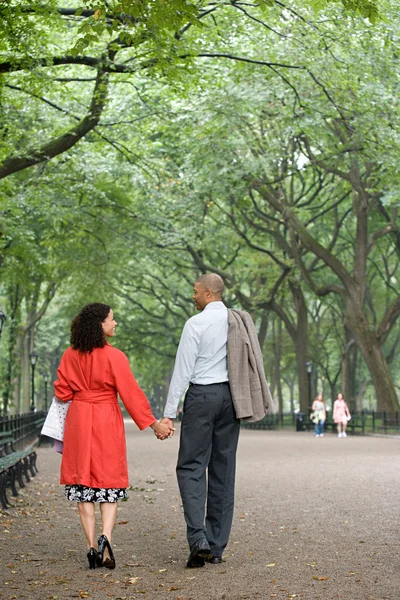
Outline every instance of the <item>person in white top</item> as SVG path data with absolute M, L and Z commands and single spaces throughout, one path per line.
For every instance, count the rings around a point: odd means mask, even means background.
M 312 420 L 314 423 L 314 429 L 315 437 L 323 437 L 324 425 L 326 418 L 326 410 L 325 405 L 322 394 L 318 394 L 316 398 L 313 403 L 312 408 L 313 413 Z
M 181 428 L 180 444 L 177 468 L 177 476 L 184 509 L 190 552 L 186 567 L 202 567 L 205 563 L 218 564 L 222 562 L 222 554 L 228 542 L 233 517 L 236 456 L 240 425 L 235 413 L 230 392 L 227 359 L 228 311 L 222 300 L 224 285 L 222 278 L 215 274 L 207 274 L 200 277 L 194 285 L 193 299 L 196 309 L 201 312 L 188 320 L 184 327 L 179 345 L 162 422 L 168 423 L 171 431 L 180 400 L 186 389 Z

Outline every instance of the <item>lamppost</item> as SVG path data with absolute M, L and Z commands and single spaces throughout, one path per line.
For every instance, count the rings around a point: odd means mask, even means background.
M 311 385 L 311 379 L 312 367 L 312 363 L 309 361 L 307 361 L 306 364 L 308 379 L 308 393 L 309 407 L 309 411 L 311 411 L 312 402 Z
M 33 351 L 29 355 L 31 363 L 31 388 L 32 396 L 30 408 L 31 412 L 35 412 L 35 395 L 34 378 L 34 374 L 36 362 L 37 362 L 38 354 Z
M 4 312 L 1 309 L 0 312 L 0 338 L 1 336 L 4 324 L 6 320 L 6 316 Z
M 49 377 L 47 373 L 44 373 L 43 376 L 44 380 L 45 396 L 45 411 L 47 412 L 48 407 L 48 403 L 47 388 Z
M 6 317 L 5 313 L 1 310 L 0 311 L 0 337 L 1 339 L 1 335 L 5 321 L 6 321 Z M 2 408 L 0 405 L 0 416 L 2 413 Z

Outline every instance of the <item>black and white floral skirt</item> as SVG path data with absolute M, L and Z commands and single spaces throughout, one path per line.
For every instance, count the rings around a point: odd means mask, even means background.
M 84 502 L 105 502 L 112 503 L 128 499 L 126 488 L 93 488 L 77 484 L 65 486 L 65 496 L 69 501 Z

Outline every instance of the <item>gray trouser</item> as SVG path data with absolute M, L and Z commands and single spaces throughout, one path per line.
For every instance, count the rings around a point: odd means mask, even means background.
M 240 426 L 240 421 L 236 418 L 228 382 L 208 385 L 190 385 L 185 398 L 181 429 L 180 446 L 177 467 L 177 477 L 183 504 L 185 518 L 187 526 L 187 536 L 190 548 L 199 540 L 205 537 L 208 541 L 212 553 L 216 556 L 221 556 L 228 542 L 233 516 L 236 455 Z M 206 479 L 206 471 L 208 467 L 208 483 Z M 204 514 L 207 499 L 207 515 Z

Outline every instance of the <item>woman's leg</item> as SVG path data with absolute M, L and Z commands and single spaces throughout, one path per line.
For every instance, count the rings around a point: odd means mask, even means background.
M 341 430 L 342 424 L 339 422 L 338 421 L 337 426 L 338 436 L 341 436 Z
M 111 503 L 107 502 L 100 503 L 100 507 L 102 523 L 102 534 L 106 535 L 109 541 L 111 542 L 112 532 L 114 527 L 117 511 L 118 506 L 117 502 Z
M 118 505 L 117 502 L 110 503 L 106 502 L 100 503 L 100 507 L 102 523 L 102 534 L 106 536 L 111 544 L 111 540 L 113 528 L 115 523 Z M 104 554 L 104 558 L 108 558 L 109 554 L 107 549 L 105 549 Z
M 78 509 L 82 526 L 87 539 L 88 548 L 95 547 L 95 508 L 93 502 L 78 502 Z
M 343 434 L 342 432 L 342 437 L 346 437 L 347 433 L 346 435 L 347 422 L 343 422 L 342 424 L 342 428 Z

